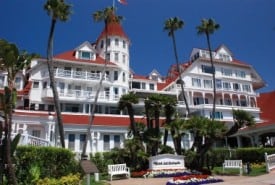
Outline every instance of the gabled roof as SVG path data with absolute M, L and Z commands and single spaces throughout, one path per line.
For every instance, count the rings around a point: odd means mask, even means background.
M 54 55 L 54 60 L 63 60 L 75 62 L 87 63 L 96 64 L 105 64 L 105 60 L 101 57 L 97 55 L 96 60 L 90 60 L 80 59 L 75 57 L 75 51 L 73 50 L 69 50 L 71 51 L 64 52 L 55 56 Z M 111 65 L 116 66 L 116 64 L 107 61 L 107 65 Z

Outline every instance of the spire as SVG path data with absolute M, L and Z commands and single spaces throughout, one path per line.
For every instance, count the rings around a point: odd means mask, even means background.
M 117 19 L 115 15 L 113 15 L 111 19 L 107 24 L 106 26 L 101 33 L 97 40 L 97 42 L 106 36 L 106 34 L 108 34 L 107 36 L 119 36 L 127 39 L 128 40 L 129 40 L 128 36 L 127 36 L 122 27 L 119 20 Z M 107 30 L 106 28 L 107 26 Z

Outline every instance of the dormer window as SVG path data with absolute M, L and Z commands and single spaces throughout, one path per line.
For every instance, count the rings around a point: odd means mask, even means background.
M 80 51 L 80 59 L 88 60 L 92 59 L 92 55 L 93 56 L 91 52 L 85 51 Z
M 127 41 L 123 40 L 123 48 L 126 48 L 126 42 Z
M 220 53 L 219 56 L 219 58 L 223 61 L 227 62 L 230 61 L 230 56 L 226 54 Z

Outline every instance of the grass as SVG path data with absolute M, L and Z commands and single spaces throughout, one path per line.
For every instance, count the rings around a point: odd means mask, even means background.
M 239 175 L 240 172 L 239 169 L 225 169 L 224 173 L 222 167 L 215 167 L 212 171 L 213 174 L 222 175 Z M 263 164 L 262 166 L 253 167 L 252 165 L 252 169 L 250 173 L 248 174 L 244 171 L 243 170 L 243 175 L 246 176 L 257 176 L 261 175 L 266 174 L 266 168 Z

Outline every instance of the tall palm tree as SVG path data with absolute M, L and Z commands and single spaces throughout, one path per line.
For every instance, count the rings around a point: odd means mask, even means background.
M 103 69 L 102 74 L 105 74 L 107 65 L 107 56 L 106 58 L 107 53 L 107 49 L 108 31 L 108 25 L 113 22 L 120 23 L 123 17 L 115 15 L 114 8 L 115 7 L 107 7 L 102 11 L 98 11 L 94 13 L 93 14 L 93 18 L 95 22 L 102 22 L 103 20 L 105 27 L 104 26 L 105 32 L 105 57 Z M 90 118 L 87 130 L 85 141 L 83 145 L 82 156 L 85 156 L 86 154 L 86 150 L 88 141 L 91 139 L 91 134 L 90 134 L 92 126 L 94 119 L 95 110 L 97 103 L 100 91 L 101 87 L 102 89 L 103 78 L 104 80 L 104 75 L 101 75 L 101 78 L 99 82 L 98 89 L 97 89 L 93 105 L 90 116 Z
M 128 93 L 130 94 L 124 94 L 120 99 L 118 103 L 118 106 L 120 110 L 124 110 L 122 109 L 126 108 L 130 119 L 131 130 L 133 134 L 134 137 L 138 136 L 137 127 L 134 118 L 134 113 L 133 104 L 137 104 L 138 102 L 138 97 L 132 92 Z
M 190 111 L 187 100 L 185 95 L 184 86 L 181 74 L 181 69 L 179 63 L 179 62 L 176 45 L 175 32 L 176 31 L 184 26 L 184 22 L 180 19 L 176 17 L 172 18 L 170 18 L 165 21 L 164 30 L 167 31 L 168 31 L 168 36 L 171 37 L 172 37 L 174 51 L 175 59 L 176 59 L 177 71 L 179 76 L 180 86 L 181 86 L 182 96 L 186 106 L 186 110 L 188 115 L 190 114 Z
M 212 120 L 216 119 L 215 118 L 216 104 L 216 83 L 215 74 L 215 70 L 212 53 L 210 41 L 210 35 L 214 33 L 214 32 L 220 28 L 220 25 L 216 23 L 213 19 L 209 18 L 211 19 L 202 19 L 201 21 L 201 25 L 200 25 L 196 27 L 198 35 L 205 34 L 206 36 L 207 42 L 209 54 L 210 54 L 210 59 L 212 71 L 213 85 L 213 103 L 212 116 Z
M 0 71 L 7 71 L 7 79 L 8 85 L 5 89 L 3 95 L 1 95 L 2 103 L 1 107 L 3 112 L 4 124 L 5 141 L 4 146 L 5 144 L 5 150 L 4 163 L 7 163 L 8 184 L 16 185 L 17 183 L 15 174 L 14 169 L 12 164 L 11 141 L 12 117 L 12 113 L 16 103 L 17 97 L 15 86 L 15 80 L 16 76 L 24 67 L 28 65 L 31 59 L 31 55 L 30 55 L 25 52 L 20 52 L 16 45 L 8 42 L 4 40 L 0 40 Z
M 59 98 L 57 90 L 56 83 L 54 76 L 53 57 L 53 41 L 56 22 L 59 20 L 63 22 L 67 21 L 71 12 L 71 5 L 67 4 L 64 0 L 47 0 L 46 4 L 45 2 L 44 8 L 47 12 L 48 14 L 51 18 L 51 23 L 47 47 L 47 63 L 49 75 L 51 86 L 53 93 L 53 98 L 54 102 L 57 121 L 60 138 L 61 145 L 64 149 L 65 147 L 65 141 L 63 124 L 60 107 Z

